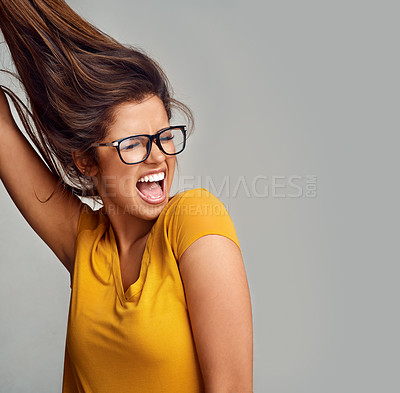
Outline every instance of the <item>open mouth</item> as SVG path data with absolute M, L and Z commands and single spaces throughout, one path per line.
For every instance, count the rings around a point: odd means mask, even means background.
M 153 204 L 162 202 L 165 198 L 165 177 L 161 180 L 149 181 L 138 181 L 136 184 L 136 188 L 141 198 L 145 201 Z

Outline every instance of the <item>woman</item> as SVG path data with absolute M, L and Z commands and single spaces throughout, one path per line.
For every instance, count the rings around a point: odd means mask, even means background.
M 11 197 L 27 221 L 52 250 L 71 274 L 71 295 L 65 354 L 63 392 L 211 392 L 252 392 L 252 321 L 249 291 L 239 245 L 233 225 L 222 203 L 205 189 L 195 189 L 169 197 L 177 155 L 184 150 L 187 135 L 186 126 L 170 124 L 174 108 L 183 111 L 192 125 L 191 110 L 173 98 L 167 79 L 158 65 L 141 51 L 120 44 L 82 19 L 61 0 L 0 0 L 0 27 L 31 105 L 32 127 L 16 96 L 6 87 L 0 88 L 0 176 Z M 12 117 L 3 90 L 9 95 L 16 107 L 28 134 L 46 162 L 47 167 L 18 129 Z M 94 211 L 77 196 L 89 196 L 102 203 L 102 208 Z

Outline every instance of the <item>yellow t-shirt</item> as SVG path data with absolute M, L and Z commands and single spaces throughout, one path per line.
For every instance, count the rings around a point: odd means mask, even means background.
M 94 212 L 87 204 L 82 207 L 79 222 L 67 333 L 64 370 L 63 393 L 195 393 L 204 391 L 202 378 L 192 334 L 185 296 L 178 263 L 184 251 L 197 239 L 208 234 L 219 234 L 227 237 L 239 244 L 231 219 L 222 202 L 205 189 L 194 189 L 174 196 L 163 210 L 152 228 L 147 240 L 141 264 L 139 279 L 124 292 L 121 278 L 117 246 L 112 227 L 102 209 Z

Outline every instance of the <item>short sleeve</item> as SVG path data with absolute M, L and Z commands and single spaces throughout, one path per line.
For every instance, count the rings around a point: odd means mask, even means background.
M 235 228 L 228 212 L 223 203 L 215 196 L 207 190 L 203 188 L 183 192 L 173 210 L 169 228 L 169 237 L 174 254 L 178 261 L 179 261 L 185 250 L 196 240 L 206 235 L 220 235 L 229 238 L 240 248 Z
M 88 204 L 82 203 L 80 211 L 80 214 L 78 222 L 78 236 L 82 232 L 86 230 L 94 230 L 100 225 L 106 221 L 102 213 L 101 215 L 101 210 L 93 210 Z

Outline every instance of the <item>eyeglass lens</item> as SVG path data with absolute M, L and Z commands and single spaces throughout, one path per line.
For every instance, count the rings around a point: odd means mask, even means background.
M 134 136 L 124 140 L 120 143 L 119 148 L 122 159 L 127 163 L 136 163 L 142 161 L 147 155 L 148 149 L 151 147 L 149 138 L 145 136 Z M 172 128 L 164 131 L 159 134 L 159 138 L 162 150 L 165 154 L 172 155 L 178 154 L 184 149 L 185 141 L 185 137 L 183 131 L 179 128 Z

